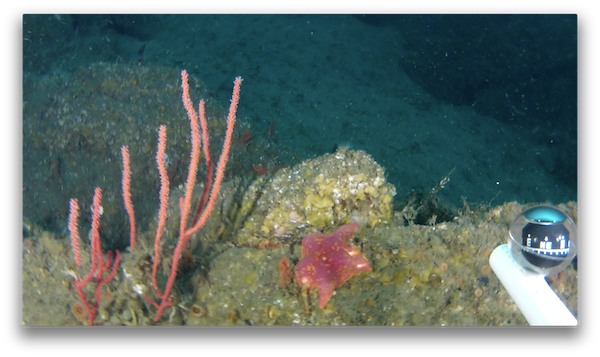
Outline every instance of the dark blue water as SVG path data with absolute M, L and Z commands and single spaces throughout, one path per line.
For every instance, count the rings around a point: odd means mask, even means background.
M 179 71 L 184 68 L 207 85 L 221 103 L 227 103 L 231 94 L 231 84 L 235 75 L 244 77 L 239 116 L 256 132 L 264 132 L 275 122 L 279 145 L 294 153 L 299 161 L 316 157 L 342 146 L 368 151 L 386 170 L 388 180 L 397 187 L 399 201 L 414 191 L 427 192 L 454 168 L 450 181 L 437 196 L 460 208 L 464 202 L 500 204 L 507 201 L 559 203 L 577 199 L 577 17 L 573 15 L 384 15 L 142 15 L 24 15 L 23 74 L 40 77 L 60 73 L 73 73 L 94 63 L 103 62 L 142 66 L 163 66 Z M 31 186 L 26 172 L 37 168 L 24 166 L 24 186 Z M 24 88 L 24 101 L 36 100 L 27 96 L 33 88 Z M 25 148 L 28 138 L 24 137 L 24 159 L 33 154 Z M 24 200 L 39 200 L 24 190 Z M 177 86 L 179 78 L 175 77 L 169 85 Z M 47 88 L 48 96 L 60 89 Z M 35 216 L 40 211 L 23 213 Z M 36 119 L 24 116 L 24 122 Z

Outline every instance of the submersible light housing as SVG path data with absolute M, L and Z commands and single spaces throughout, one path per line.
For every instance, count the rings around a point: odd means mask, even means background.
M 577 253 L 576 242 L 576 227 L 574 221 L 558 209 L 548 206 L 538 206 L 527 210 L 520 214 L 510 228 L 508 243 L 497 247 L 490 256 L 490 265 L 525 317 L 530 325 L 547 326 L 576 326 L 578 322 L 571 313 L 545 281 L 545 276 L 559 273 L 568 267 Z
M 572 219 L 557 209 L 549 206 L 538 206 L 527 210 L 520 214 L 510 228 L 510 238 L 508 242 L 513 258 L 522 266 L 544 276 L 555 274 L 567 268 L 577 253 L 576 247 L 574 242 L 576 234 L 575 224 Z

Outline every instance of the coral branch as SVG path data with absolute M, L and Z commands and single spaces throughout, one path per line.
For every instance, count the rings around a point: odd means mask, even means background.
M 203 148 L 207 169 L 207 175 L 205 181 L 204 189 L 201 197 L 198 204 L 194 217 L 192 221 L 192 226 L 195 226 L 205 206 L 206 201 L 212 181 L 213 170 L 212 163 L 209 150 L 209 141 L 207 125 L 205 115 L 204 101 L 201 99 L 199 106 L 200 121 L 203 137 Z
M 70 205 L 69 222 L 68 226 L 71 234 L 71 243 L 77 267 L 81 267 L 81 259 L 79 247 L 79 242 L 80 240 L 78 231 L 78 227 L 77 220 L 78 222 L 79 212 L 78 203 L 77 199 L 70 199 Z
M 81 300 L 87 312 L 88 318 L 88 325 L 92 325 L 96 315 L 102 286 L 111 281 L 114 277 L 119 263 L 120 255 L 119 251 L 116 252 L 111 273 L 105 278 L 103 278 L 104 273 L 108 271 L 112 257 L 112 252 L 108 252 L 108 258 L 104 265 L 101 249 L 99 231 L 100 208 L 101 198 L 101 189 L 97 187 L 93 198 L 92 235 L 91 248 L 90 246 L 91 263 L 90 270 L 84 279 L 80 279 L 74 276 L 75 285 Z M 69 228 L 71 232 L 71 242 L 77 264 L 80 268 L 79 235 L 77 222 L 78 216 L 78 204 L 76 199 L 71 199 L 70 203 Z M 95 299 L 93 306 L 91 306 L 82 289 L 91 281 L 96 284 Z
M 241 77 L 237 77 L 234 82 L 234 88 L 227 121 L 227 127 L 225 139 L 222 152 L 217 166 L 217 170 L 207 206 L 196 224 L 185 233 L 188 235 L 192 235 L 205 224 L 215 204 L 222 180 L 224 176 L 224 171 L 228 158 L 235 121 L 242 79 Z
M 184 70 L 182 74 L 183 101 L 187 111 L 190 122 L 190 128 L 192 140 L 192 144 L 190 156 L 190 162 L 188 170 L 188 176 L 185 187 L 185 193 L 183 205 L 181 208 L 180 225 L 180 234 L 183 235 L 186 228 L 190 209 L 193 190 L 196 178 L 200 151 L 200 138 L 198 118 L 197 114 L 194 112 L 193 105 L 189 96 L 189 87 L 187 79 L 187 72 Z M 203 137 L 204 135 L 206 146 L 208 139 L 204 124 L 203 126 Z M 201 103 L 200 108 L 204 107 Z
M 170 295 L 177 273 L 179 261 L 183 250 L 187 247 L 190 237 L 205 224 L 215 204 L 223 177 L 230 149 L 241 85 L 242 77 L 237 77 L 234 83 L 234 88 L 227 121 L 227 128 L 222 151 L 219 160 L 214 181 L 206 207 L 202 210 L 203 199 L 200 200 L 200 209 L 202 213 L 198 219 L 194 218 L 192 228 L 187 229 L 187 222 L 191 207 L 191 200 L 197 172 L 200 150 L 200 131 L 198 125 L 198 117 L 199 115 L 202 128 L 202 135 L 207 166 L 211 166 L 208 143 L 208 133 L 204 109 L 204 101 L 200 103 L 198 115 L 194 110 L 192 101 L 189 96 L 188 74 L 185 70 L 181 72 L 182 80 L 183 104 L 186 109 L 190 123 L 192 142 L 188 175 L 185 187 L 185 196 L 179 199 L 180 213 L 180 230 L 178 242 L 174 252 L 169 276 L 163 294 L 159 293 L 156 281 L 157 267 L 159 259 L 159 247 L 160 233 L 157 229 L 157 235 L 155 239 L 155 250 L 153 274 L 152 279 L 155 290 L 161 302 L 156 304 L 147 298 L 145 299 L 157 307 L 156 317 L 152 321 L 159 321 L 165 308 L 172 305 Z M 163 178 L 164 162 L 160 161 L 162 145 L 159 141 L 159 153 L 157 157 L 159 169 Z M 166 185 L 161 182 L 161 212 L 159 216 L 159 221 L 166 219 L 166 213 L 163 213 L 162 188 Z M 209 186 L 211 181 L 207 177 L 206 182 Z
M 161 125 L 159 129 L 159 138 L 157 154 L 156 158 L 161 182 L 160 197 L 159 220 L 156 233 L 154 246 L 155 256 L 153 264 L 152 283 L 156 293 L 159 298 L 163 299 L 163 294 L 161 294 L 157 284 L 156 276 L 160 259 L 160 243 L 163 230 L 166 222 L 169 194 L 170 190 L 168 176 L 164 159 L 166 148 L 166 125 Z
M 121 148 L 123 163 L 122 188 L 123 192 L 124 204 L 129 217 L 130 225 L 130 245 L 133 249 L 135 246 L 135 237 L 136 233 L 135 228 L 135 217 L 133 204 L 131 199 L 130 186 L 130 178 L 131 174 L 130 167 L 130 161 L 129 154 L 127 145 Z

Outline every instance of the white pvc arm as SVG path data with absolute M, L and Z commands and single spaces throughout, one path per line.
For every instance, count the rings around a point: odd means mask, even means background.
M 531 326 L 578 326 L 577 320 L 549 286 L 543 276 L 537 275 L 521 267 L 512 257 L 507 244 L 503 244 L 496 248 L 491 254 L 489 259 L 491 267 Z

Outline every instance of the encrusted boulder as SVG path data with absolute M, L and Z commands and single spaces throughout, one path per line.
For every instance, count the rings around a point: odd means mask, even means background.
M 254 246 L 264 246 L 299 243 L 306 234 L 318 231 L 328 230 L 338 225 L 356 221 L 361 226 L 375 227 L 378 223 L 387 221 L 391 217 L 393 196 L 397 193 L 395 187 L 386 181 L 383 168 L 376 163 L 370 155 L 363 151 L 341 149 L 334 153 L 327 154 L 312 160 L 308 160 L 294 167 L 282 169 L 270 177 L 261 177 L 248 188 L 242 202 L 240 216 L 245 217 L 245 222 L 236 239 L 238 244 Z

